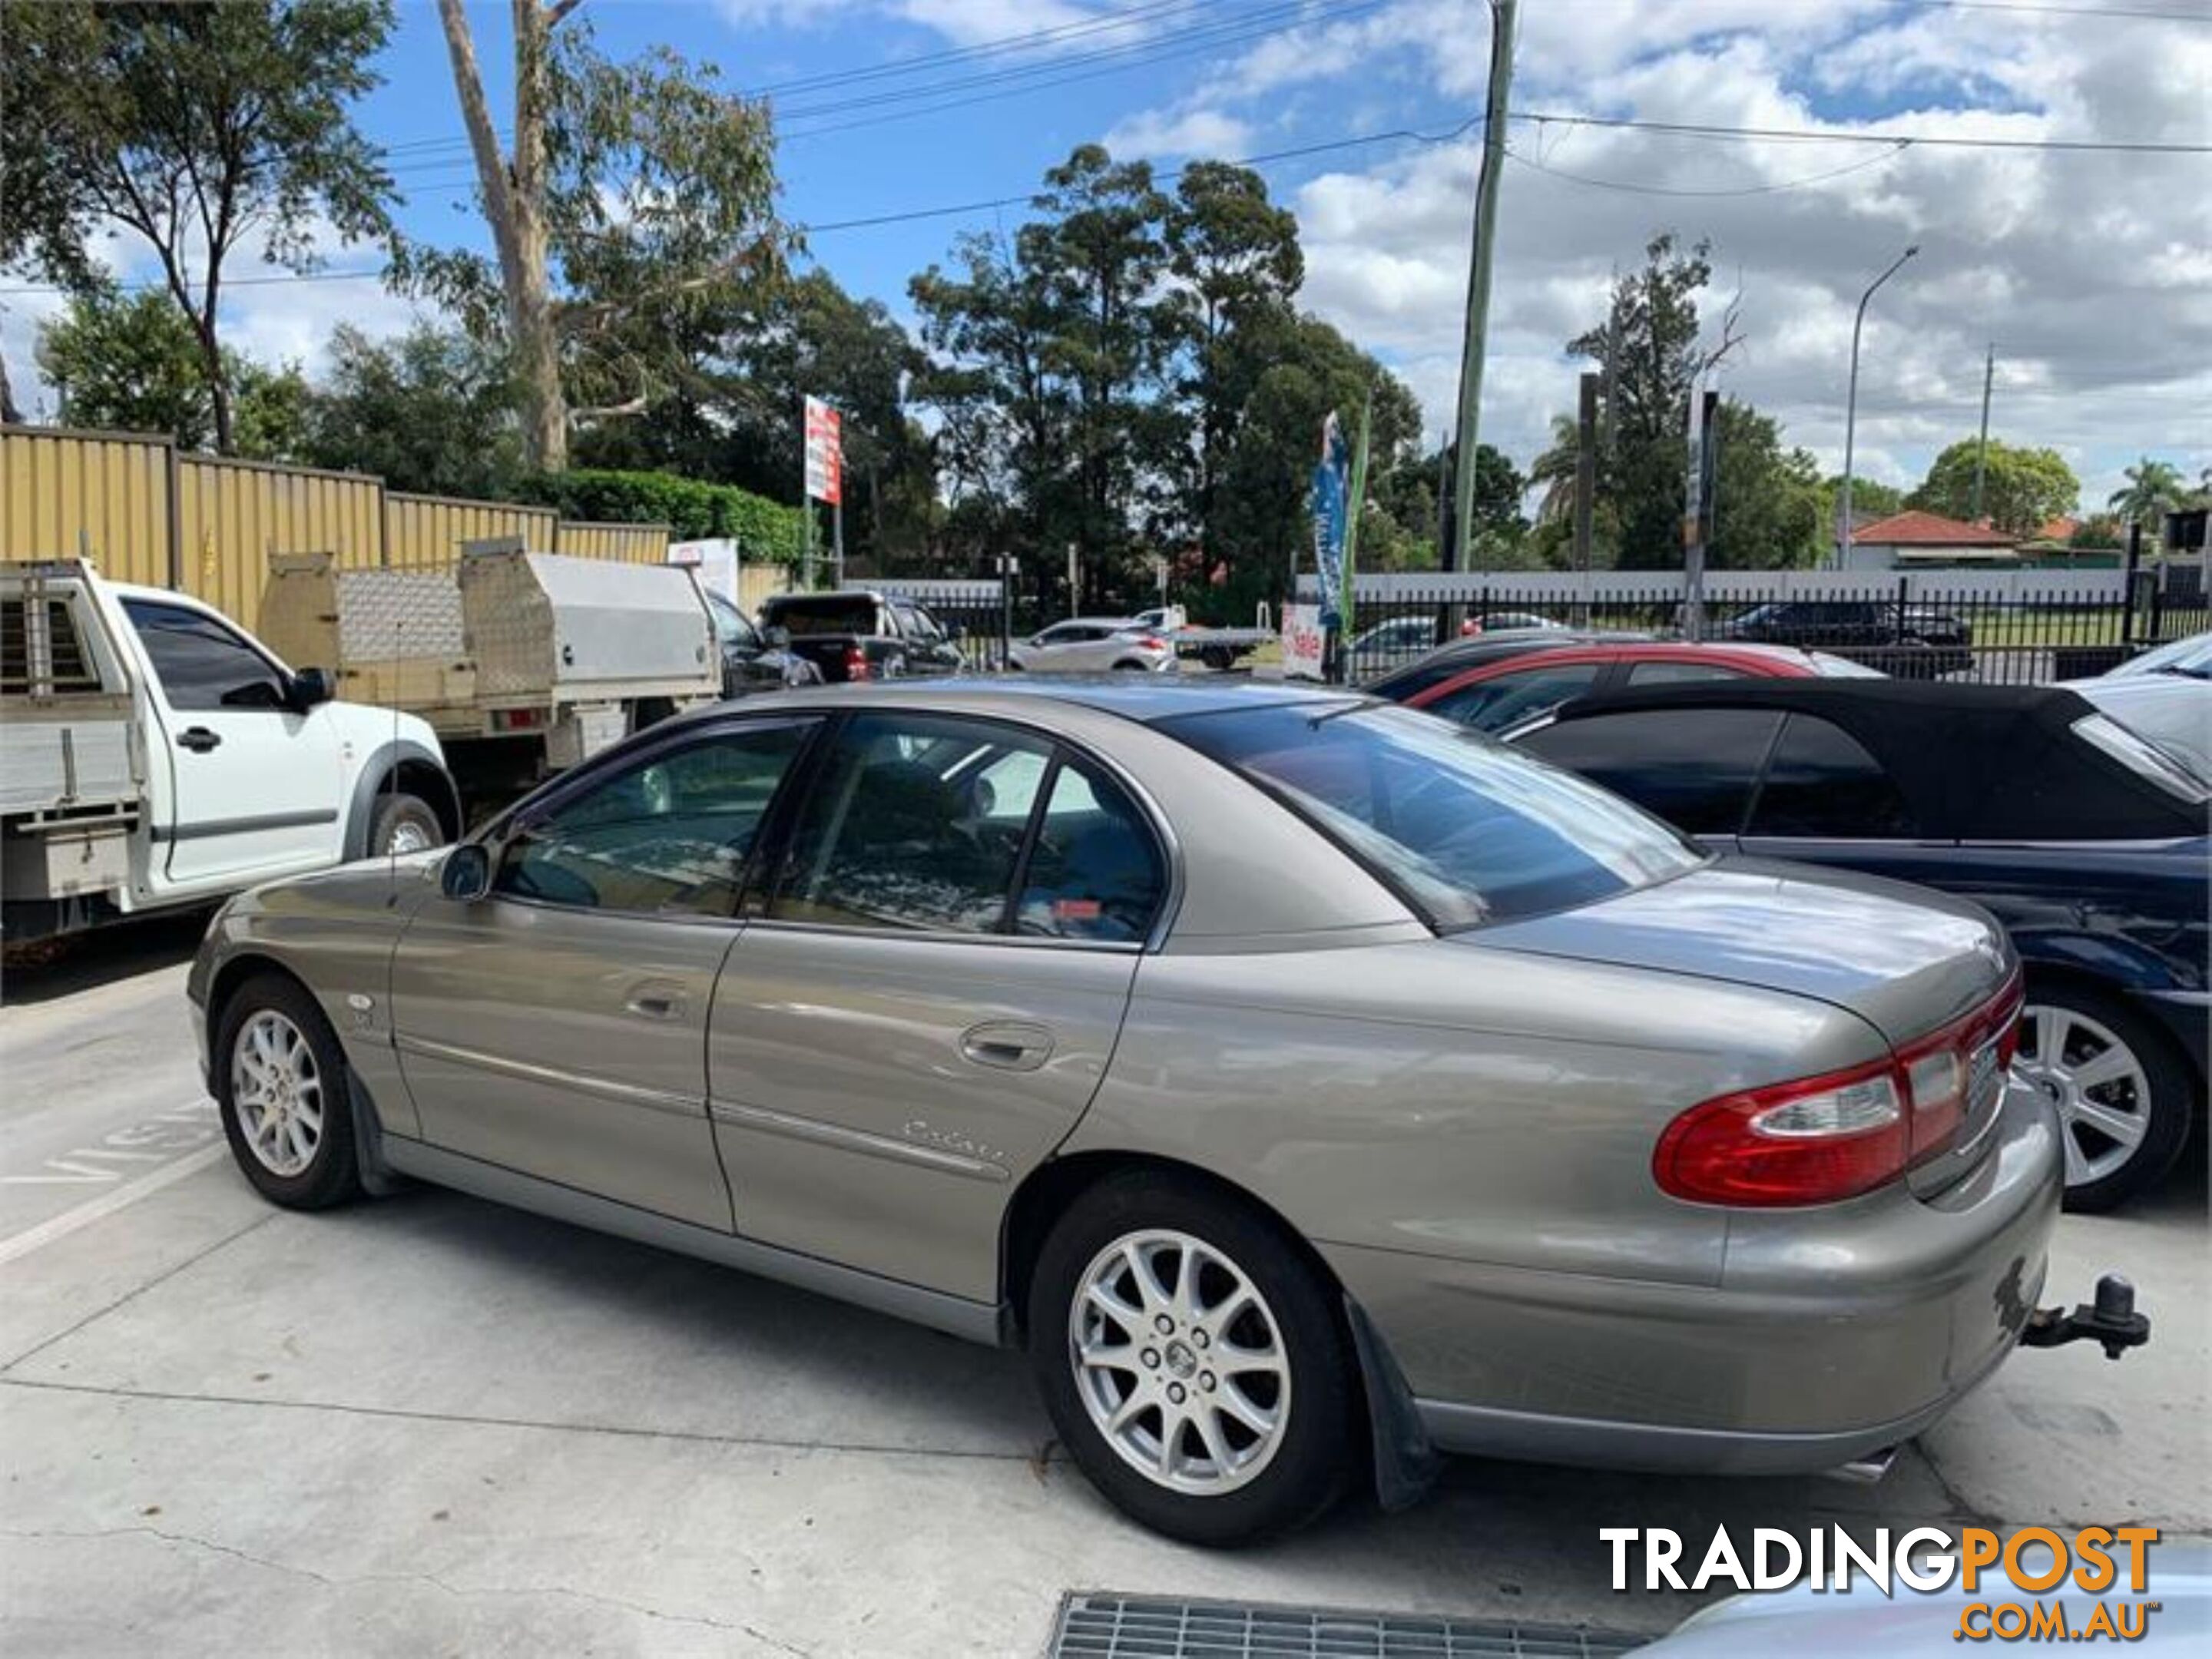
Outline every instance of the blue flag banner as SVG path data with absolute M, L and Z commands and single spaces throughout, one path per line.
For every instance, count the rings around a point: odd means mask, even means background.
M 1310 503 L 1319 582 L 1321 620 L 1325 628 L 1341 624 L 1340 599 L 1347 516 L 1349 451 L 1334 410 L 1326 417 L 1322 434 L 1322 453 L 1312 477 Z

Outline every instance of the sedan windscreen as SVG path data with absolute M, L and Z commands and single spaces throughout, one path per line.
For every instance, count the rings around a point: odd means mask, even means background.
M 1691 870 L 1705 861 L 1702 853 L 1634 806 L 1572 775 L 1425 716 L 1399 708 L 1315 704 L 1279 705 L 1183 717 L 1162 722 L 1163 728 L 1252 780 L 1304 815 L 1390 884 L 1439 929 L 1507 921 L 1588 903 Z

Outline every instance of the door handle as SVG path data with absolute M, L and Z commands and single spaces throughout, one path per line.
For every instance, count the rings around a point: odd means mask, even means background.
M 181 732 L 176 740 L 179 747 L 195 752 L 204 753 L 211 750 L 222 742 L 220 735 L 204 726 L 192 726 Z
M 1054 1048 L 1054 1033 L 1042 1026 L 1018 1022 L 988 1022 L 971 1028 L 962 1035 L 959 1044 L 961 1054 L 973 1063 L 1012 1071 L 1034 1071 L 1045 1064 Z
M 628 999 L 625 1006 L 628 1012 L 642 1018 L 665 1021 L 682 1018 L 688 1006 L 688 996 L 682 990 L 663 988 L 641 988 Z

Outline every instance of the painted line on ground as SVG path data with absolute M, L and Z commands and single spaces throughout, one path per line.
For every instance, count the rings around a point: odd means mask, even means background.
M 190 1153 L 164 1167 L 0 1242 L 0 1266 L 6 1265 L 70 1235 L 216 1163 L 228 1154 L 228 1144 L 220 1141 Z

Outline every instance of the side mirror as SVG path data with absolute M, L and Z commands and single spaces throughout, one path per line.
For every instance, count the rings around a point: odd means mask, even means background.
M 295 671 L 292 675 L 289 684 L 289 699 L 294 708 L 303 713 L 313 707 L 331 701 L 334 692 L 328 674 L 321 668 L 309 667 Z
M 786 649 L 790 644 L 791 637 L 788 629 L 781 625 L 772 625 L 762 629 L 762 636 L 769 648 Z
M 472 902 L 483 896 L 489 889 L 491 873 L 490 857 L 483 846 L 474 842 L 464 842 L 450 849 L 441 871 L 441 885 L 444 896 L 463 902 Z

